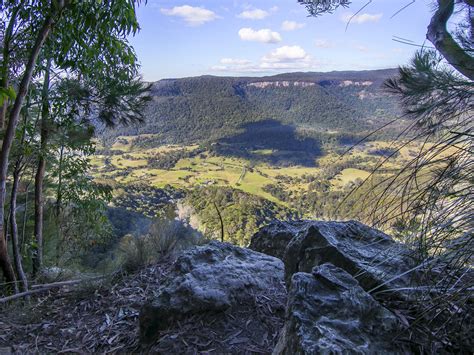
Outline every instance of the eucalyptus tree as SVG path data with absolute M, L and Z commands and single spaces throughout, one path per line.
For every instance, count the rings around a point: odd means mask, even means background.
M 472 50 L 474 31 L 474 0 L 438 0 L 434 2 L 434 12 L 427 29 L 426 37 L 434 46 L 447 62 L 461 74 L 471 80 L 474 80 L 474 58 L 472 54 Z M 310 16 L 318 16 L 327 13 L 331 13 L 341 7 L 350 7 L 352 0 L 297 0 L 306 7 Z M 458 11 L 465 12 L 465 21 L 454 33 L 448 28 L 448 23 L 455 13 L 456 6 Z M 369 1 L 368 5 L 373 1 Z
M 72 156 L 76 156 L 74 150 L 81 151 L 86 155 L 92 154 L 91 145 L 91 136 L 83 136 L 78 140 L 78 125 L 83 127 L 86 133 L 91 131 L 95 124 L 105 123 L 107 125 L 124 124 L 142 120 L 143 106 L 148 100 L 146 93 L 148 88 L 137 76 L 136 59 L 124 39 L 122 42 L 114 42 L 111 48 L 107 43 L 102 50 L 102 55 L 112 52 L 109 56 L 110 66 L 103 68 L 96 66 L 93 58 L 89 59 L 92 66 L 87 73 L 80 68 L 88 58 L 80 57 L 72 65 L 64 64 L 53 72 L 57 78 L 50 83 L 48 79 L 51 69 L 49 58 L 46 63 L 43 85 L 40 131 L 40 151 L 35 179 L 35 226 L 34 231 L 36 248 L 33 261 L 34 275 L 42 266 L 42 257 L 44 206 L 43 191 L 47 157 L 51 155 L 57 142 L 61 142 L 59 150 L 57 201 L 56 215 L 59 216 L 61 203 L 63 199 L 62 181 L 64 177 L 63 170 L 66 171 L 68 152 L 72 152 Z M 82 170 L 76 170 L 75 174 L 86 174 L 86 165 L 81 164 Z M 117 43 L 122 44 L 121 50 L 117 51 Z M 89 183 L 90 187 L 97 186 Z M 75 190 L 73 185 L 70 192 Z M 51 97 L 49 91 L 53 93 Z
M 23 266 L 22 247 L 19 236 L 19 230 L 17 222 L 17 199 L 22 175 L 31 171 L 33 166 L 34 154 L 35 121 L 29 117 L 30 112 L 28 100 L 22 112 L 22 120 L 17 133 L 18 144 L 13 147 L 11 156 L 13 163 L 11 189 L 10 195 L 9 216 L 10 236 L 12 244 L 12 249 L 15 269 L 21 291 L 28 291 L 28 282 L 25 270 Z M 26 216 L 27 208 L 26 203 L 24 214 Z M 24 237 L 22 242 L 25 242 Z
M 15 282 L 15 275 L 8 256 L 4 223 L 5 211 L 6 187 L 10 151 L 12 146 L 20 114 L 30 83 L 32 79 L 38 56 L 45 41 L 53 28 L 53 24 L 59 20 L 68 3 L 64 1 L 55 1 L 49 4 L 43 3 L 26 4 L 24 1 L 11 1 L 2 3 L 2 12 L 9 13 L 12 17 L 10 23 L 15 23 L 13 18 L 17 9 L 27 12 L 27 18 L 31 18 L 30 23 L 26 24 L 27 20 L 22 23 L 24 27 L 28 26 L 37 33 L 34 39 L 30 44 L 31 48 L 26 58 L 26 63 L 23 65 L 21 77 L 18 87 L 15 93 L 11 95 L 7 95 L 4 90 L 0 93 L 2 96 L 3 100 L 10 98 L 15 97 L 13 104 L 8 115 L 9 119 L 4 133 L 0 155 L 0 266 L 3 272 L 7 282 Z
M 125 86 L 132 81 L 131 77 L 135 77 L 137 67 L 136 58 L 132 48 L 127 44 L 126 37 L 137 32 L 139 28 L 135 10 L 140 1 L 104 1 L 45 0 L 41 1 L 1 1 L 1 13 L 13 27 L 12 33 L 19 33 L 21 37 L 11 36 L 10 47 L 14 47 L 16 41 L 21 42 L 25 49 L 23 62 L 15 68 L 18 75 L 19 82 L 14 91 L 3 88 L 0 92 L 2 99 L 14 98 L 13 104 L 8 109 L 8 121 L 4 134 L 0 156 L 0 266 L 7 281 L 15 281 L 15 276 L 7 252 L 4 223 L 6 188 L 10 152 L 15 136 L 21 110 L 31 82 L 34 76 L 41 76 L 37 61 L 48 38 L 53 38 L 54 43 L 53 50 L 47 53 L 47 58 L 57 67 L 92 80 L 100 78 L 114 78 L 117 87 L 125 91 Z M 116 118 L 114 110 L 109 107 L 121 99 L 111 99 L 115 96 L 102 86 L 102 95 L 97 95 L 105 105 L 101 117 L 113 123 Z M 42 235 L 38 234 L 36 257 L 37 267 L 41 267 L 42 247 Z M 133 108 L 121 116 L 127 118 L 132 115 Z M 15 22 L 15 13 L 21 13 L 21 21 Z
M 54 217 L 57 222 L 57 254 L 69 259 L 77 257 L 80 252 L 85 251 L 93 245 L 97 245 L 104 241 L 103 237 L 109 235 L 109 225 L 104 213 L 106 204 L 111 199 L 111 189 L 94 181 L 88 174 L 90 167 L 90 157 L 95 151 L 95 143 L 91 140 L 96 125 L 103 122 L 110 125 L 119 122 L 125 123 L 142 119 L 143 106 L 149 99 L 144 93 L 148 89 L 138 78 L 119 82 L 114 77 L 104 78 L 95 77 L 92 82 L 84 78 L 79 79 L 65 78 L 57 85 L 56 90 L 60 98 L 52 109 L 51 116 L 54 120 L 54 132 L 50 137 L 48 152 L 50 186 L 55 194 Z M 74 249 L 75 255 L 66 252 Z

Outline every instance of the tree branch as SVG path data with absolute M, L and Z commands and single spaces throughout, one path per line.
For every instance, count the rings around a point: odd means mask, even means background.
M 50 290 L 55 288 L 73 285 L 80 284 L 80 283 L 93 281 L 105 278 L 107 276 L 100 276 L 87 279 L 70 280 L 46 284 L 34 285 L 31 290 L 24 292 L 19 293 L 9 296 L 0 299 L 0 304 L 6 303 L 13 300 L 24 297 Z
M 474 58 L 469 55 L 453 38 L 447 29 L 447 22 L 452 15 L 454 10 L 454 0 L 438 0 L 438 6 L 436 11 L 432 18 L 428 27 L 427 38 L 453 67 L 459 72 L 468 78 L 474 81 Z

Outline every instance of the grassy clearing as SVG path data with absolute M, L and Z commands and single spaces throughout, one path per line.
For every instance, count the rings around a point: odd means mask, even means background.
M 303 192 L 308 190 L 309 183 L 305 178 L 309 176 L 317 177 L 324 176 L 326 172 L 341 163 L 351 166 L 352 162 L 364 161 L 363 166 L 345 168 L 330 180 L 332 190 L 341 190 L 358 179 L 365 179 L 378 164 L 384 160 L 384 156 L 375 154 L 384 150 L 388 151 L 394 147 L 388 142 L 371 142 L 359 145 L 342 156 L 334 152 L 329 151 L 319 159 L 317 167 L 277 167 L 262 163 L 256 165 L 245 159 L 225 156 L 211 156 L 206 152 L 193 157 L 180 159 L 170 170 L 148 168 L 148 160 L 160 155 L 179 150 L 194 151 L 200 147 L 196 145 L 166 145 L 149 149 L 137 147 L 132 144 L 139 137 L 119 137 L 111 148 L 124 152 L 110 157 L 110 162 L 115 171 L 104 172 L 105 162 L 105 156 L 98 155 L 92 158 L 91 163 L 94 169 L 96 178 L 109 179 L 113 178 L 116 182 L 124 184 L 147 183 L 155 187 L 162 187 L 169 185 L 179 188 L 190 189 L 197 185 L 215 186 L 229 186 L 283 205 L 287 204 L 264 191 L 265 185 L 276 185 L 290 192 Z M 413 157 L 414 153 L 421 145 L 414 143 L 401 149 L 395 158 L 383 167 L 390 169 L 396 168 Z M 271 149 L 261 149 L 252 152 L 263 155 L 270 155 L 274 153 Z
M 349 184 L 354 182 L 359 179 L 364 180 L 371 174 L 368 172 L 360 169 L 348 168 L 345 169 L 339 174 L 331 180 L 332 188 L 335 190 L 341 190 Z

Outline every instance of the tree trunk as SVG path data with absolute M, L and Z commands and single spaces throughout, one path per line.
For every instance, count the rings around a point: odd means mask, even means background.
M 459 72 L 471 80 L 474 80 L 474 58 L 453 39 L 447 28 L 448 21 L 453 14 L 455 5 L 454 0 L 438 0 L 438 5 L 434 14 L 428 27 L 427 38 L 451 65 Z
M 10 113 L 9 119 L 2 143 L 2 148 L 0 154 L 0 266 L 7 282 L 14 282 L 15 280 L 13 269 L 10 261 L 8 255 L 6 240 L 4 220 L 5 214 L 6 185 L 8 170 L 9 156 L 23 103 L 28 91 L 37 59 L 41 49 L 51 30 L 53 21 L 52 16 L 48 16 L 38 34 L 32 49 L 21 81 L 18 90 L 14 104 Z
M 56 198 L 56 217 L 60 217 L 59 216 L 61 212 L 62 198 L 62 171 L 64 155 L 64 146 L 62 142 L 61 143 L 60 154 L 59 158 L 58 171 L 58 180 Z
M 42 94 L 42 110 L 40 127 L 41 133 L 41 145 L 37 169 L 35 177 L 35 196 L 34 233 L 36 244 L 33 254 L 33 276 L 36 276 L 42 267 L 43 257 L 43 231 L 44 209 L 44 201 L 43 190 L 44 178 L 46 167 L 46 161 L 45 156 L 47 152 L 47 144 L 49 132 L 49 118 L 50 114 L 49 95 L 50 74 L 51 64 L 51 59 L 49 59 L 46 66 Z
M 15 267 L 18 278 L 21 282 L 21 288 L 24 293 L 28 290 L 28 284 L 26 276 L 23 269 L 22 262 L 22 258 L 20 250 L 18 234 L 18 228 L 16 218 L 17 199 L 17 195 L 21 169 L 20 164 L 20 160 L 18 160 L 15 165 L 13 176 L 13 182 L 11 194 L 10 207 L 10 219 L 11 233 L 12 243 L 14 258 Z
M 7 288 L 12 288 L 16 294 L 17 292 L 16 277 L 11 263 L 9 258 L 6 240 L 2 235 L 0 238 L 0 267 L 3 273 L 4 278 L 7 282 Z
M 12 38 L 13 30 L 15 25 L 18 12 L 22 6 L 23 0 L 12 12 L 10 20 L 4 34 L 3 53 L 1 72 L 1 87 L 7 89 L 9 84 L 9 72 L 10 47 L 10 42 Z M 5 126 L 5 122 L 8 105 L 8 100 L 6 97 L 0 109 L 0 130 L 3 130 Z

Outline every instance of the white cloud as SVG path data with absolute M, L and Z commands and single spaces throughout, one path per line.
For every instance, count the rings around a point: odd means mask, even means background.
M 251 63 L 251 61 L 246 59 L 227 58 L 222 58 L 220 61 L 221 64 L 228 65 L 246 65 Z
M 241 72 L 245 72 L 252 71 L 253 67 L 253 65 L 251 61 L 246 59 L 232 58 L 222 58 L 219 63 L 219 65 L 214 65 L 216 66 L 211 67 L 211 70 L 218 71 L 226 71 Z
M 285 20 L 282 24 L 281 28 L 285 31 L 293 31 L 305 27 L 305 23 L 300 23 L 293 21 Z
M 195 7 L 187 5 L 182 6 L 176 6 L 170 9 L 162 8 L 160 12 L 167 16 L 174 16 L 181 17 L 188 25 L 193 26 L 198 26 L 214 20 L 219 17 L 212 11 L 205 8 L 199 7 Z
M 305 69 L 310 68 L 316 65 L 316 64 L 309 54 L 301 47 L 297 45 L 292 46 L 283 46 L 276 49 L 261 58 L 260 69 L 271 70 L 286 70 Z
M 334 46 L 333 43 L 332 43 L 325 39 L 316 39 L 315 42 L 314 41 L 316 47 L 321 48 L 330 48 Z
M 280 9 L 279 8 L 278 6 L 274 6 L 270 8 L 270 11 L 272 12 L 276 12 Z
M 369 51 L 368 47 L 367 47 L 363 45 L 355 45 L 354 48 L 359 51 L 362 52 L 367 52 Z
M 221 59 L 219 65 L 213 66 L 211 69 L 215 71 L 224 72 L 253 73 L 275 72 L 307 69 L 313 69 L 321 64 L 317 62 L 301 47 L 297 45 L 292 46 L 284 46 L 277 48 L 264 56 L 256 63 L 243 59 L 239 59 L 225 58 Z
M 239 14 L 238 17 L 241 18 L 255 20 L 260 20 L 265 18 L 269 16 L 269 14 L 267 11 L 260 9 L 254 9 L 250 10 L 246 10 Z
M 297 45 L 292 46 L 284 46 L 280 47 L 269 53 L 262 58 L 262 63 L 283 63 L 309 61 L 310 57 L 303 48 Z
M 376 14 L 371 14 L 365 13 L 353 16 L 353 14 L 349 13 L 345 13 L 341 18 L 342 21 L 346 23 L 350 20 L 351 22 L 349 23 L 354 24 L 361 24 L 369 22 L 379 22 L 383 15 L 382 13 Z
M 240 38 L 245 41 L 253 41 L 265 43 L 276 43 L 282 41 L 281 35 L 277 32 L 272 31 L 269 29 L 265 29 L 255 30 L 251 28 L 241 28 L 238 33 Z

